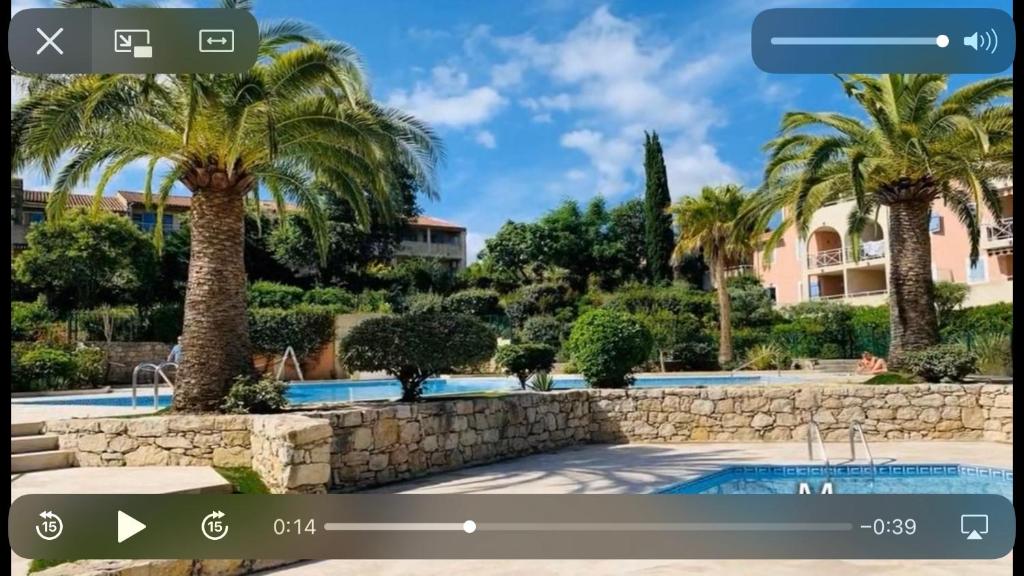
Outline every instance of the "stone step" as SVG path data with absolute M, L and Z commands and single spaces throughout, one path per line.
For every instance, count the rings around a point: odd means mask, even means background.
M 59 449 L 59 441 L 57 436 L 53 435 L 35 435 L 33 436 L 20 436 L 11 438 L 11 454 L 17 454 L 48 451 L 53 451 Z
M 67 450 L 53 450 L 49 451 L 37 452 L 21 454 L 11 454 L 11 473 L 20 473 L 67 468 L 71 467 L 72 463 L 73 451 Z
M 32 436 L 41 434 L 44 426 L 44 422 L 24 422 L 20 423 L 11 423 L 11 437 L 28 436 Z

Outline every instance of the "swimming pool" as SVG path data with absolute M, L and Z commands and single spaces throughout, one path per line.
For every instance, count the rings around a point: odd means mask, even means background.
M 670 486 L 658 492 L 670 494 L 798 494 L 802 484 L 813 493 L 820 493 L 828 481 L 834 494 L 997 494 L 1012 500 L 1013 482 L 1012 470 L 944 463 L 932 464 L 842 465 L 837 466 L 803 465 L 732 466 L 693 480 Z
M 402 390 L 396 380 L 382 379 L 378 380 L 345 380 L 309 383 L 293 383 L 288 386 L 286 394 L 290 403 L 299 404 L 399 399 Z M 521 387 L 515 378 L 439 378 L 427 380 L 424 385 L 424 395 L 431 396 L 517 390 Z M 635 388 L 713 386 L 718 385 L 747 385 L 767 382 L 767 376 L 638 376 L 634 384 Z M 17 403 L 49 405 L 131 406 L 131 397 L 124 395 L 73 397 L 21 401 Z M 560 376 L 556 378 L 557 389 L 571 389 L 584 388 L 586 384 L 580 376 Z M 138 406 L 152 406 L 151 390 L 139 389 Z M 170 406 L 171 395 L 165 394 L 159 397 L 159 406 Z

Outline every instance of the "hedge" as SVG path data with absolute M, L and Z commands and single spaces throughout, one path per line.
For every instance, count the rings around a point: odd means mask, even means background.
M 340 288 L 334 287 L 325 287 L 323 288 L 315 288 L 307 291 L 303 296 L 303 302 L 310 305 L 331 307 L 337 314 L 352 312 L 356 307 L 358 303 L 356 296 Z
M 250 308 L 270 308 L 285 309 L 293 307 L 303 302 L 304 292 L 301 288 L 267 281 L 258 281 L 250 285 L 248 292 L 248 302 Z
M 85 347 L 73 348 L 35 344 L 11 346 L 11 391 L 16 392 L 58 390 L 95 387 L 104 384 L 107 366 L 105 353 L 97 348 Z
M 287 310 L 279 309 L 254 309 L 249 311 L 250 325 L 250 338 L 255 352 L 265 354 L 281 354 L 288 346 L 292 347 L 298 357 L 305 358 L 318 350 L 333 337 L 334 314 L 330 307 L 301 305 Z

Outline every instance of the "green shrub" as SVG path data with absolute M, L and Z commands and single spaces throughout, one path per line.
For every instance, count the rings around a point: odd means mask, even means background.
M 844 303 L 823 301 L 813 301 L 800 303 L 786 308 L 782 312 L 784 319 L 794 324 L 797 331 L 809 331 L 804 337 L 796 339 L 795 345 L 800 348 L 799 352 L 790 348 L 786 348 L 796 357 L 851 358 L 860 352 L 853 349 L 854 342 L 852 326 L 853 307 Z
M 28 341 L 35 340 L 43 336 L 48 325 L 56 319 L 42 302 L 25 302 L 11 301 L 11 341 Z
M 573 327 L 567 346 L 573 360 L 590 386 L 601 388 L 620 388 L 630 385 L 630 372 L 648 359 L 653 343 L 652 335 L 639 321 L 627 314 L 610 310 L 593 310 L 577 320 Z
M 738 357 L 745 357 L 752 349 L 766 345 L 779 344 L 771 339 L 771 327 L 744 327 L 740 328 L 734 328 L 732 332 L 732 338 L 734 354 Z M 717 330 L 713 335 L 717 339 Z
M 789 356 L 783 348 L 776 344 L 762 344 L 749 349 L 746 354 L 745 361 L 748 368 L 752 370 L 778 370 L 785 369 L 789 367 L 790 360 Z
M 536 391 L 547 392 L 554 390 L 556 382 L 552 375 L 548 372 L 537 372 L 533 377 L 529 384 L 530 388 Z
M 918 351 L 906 352 L 902 359 L 901 368 L 929 382 L 960 382 L 969 374 L 974 373 L 977 369 L 977 356 L 962 346 L 954 344 L 942 344 Z
M 567 286 L 557 283 L 543 283 L 526 286 L 522 288 L 513 295 L 505 305 L 506 312 L 514 327 L 521 328 L 529 317 L 540 315 L 557 315 L 565 310 L 571 317 L 575 312 L 574 307 L 575 303 Z
M 892 384 L 912 384 L 920 382 L 920 379 L 909 375 L 897 372 L 889 372 L 885 373 L 877 374 L 863 383 L 868 384 L 875 384 L 879 385 Z
M 328 307 L 340 314 L 350 312 L 356 308 L 357 302 L 356 296 L 340 288 L 334 287 L 325 287 L 321 288 L 315 288 L 308 291 L 303 295 L 303 302 L 310 305 Z
M 731 319 L 734 329 L 769 326 L 775 322 L 779 316 L 767 291 L 757 276 L 750 274 L 744 274 L 727 279 L 727 284 L 732 306 L 731 311 Z M 717 315 L 717 300 L 715 300 L 716 308 Z
M 526 388 L 528 380 L 535 374 L 539 372 L 547 372 L 551 370 L 555 359 L 555 351 L 552 347 L 542 344 L 525 343 L 527 344 L 511 344 L 499 348 L 495 357 L 495 361 L 507 374 L 515 376 L 519 381 L 522 388 Z
M 966 284 L 946 281 L 941 281 L 934 284 L 934 301 L 939 321 L 942 324 L 946 316 L 951 312 L 962 307 L 969 293 L 969 288 Z
M 421 397 L 423 381 L 444 372 L 487 361 L 495 354 L 496 337 L 490 328 L 473 316 L 461 314 L 418 313 L 369 319 L 356 326 L 343 340 L 342 362 L 351 369 L 372 371 L 383 370 L 398 379 L 402 386 L 402 401 L 416 401 Z
M 280 354 L 290 345 L 300 358 L 305 358 L 322 348 L 332 338 L 335 313 L 329 308 L 320 306 L 300 305 L 290 309 L 257 309 L 249 311 L 250 325 L 250 338 L 255 352 L 265 354 Z
M 294 307 L 303 301 L 304 293 L 301 288 L 267 281 L 257 281 L 250 285 L 248 292 L 248 302 L 250 308 L 267 308 L 286 309 Z
M 855 356 L 862 352 L 867 351 L 876 356 L 884 358 L 888 356 L 890 338 L 890 327 L 889 306 L 883 305 L 881 306 L 858 306 L 852 308 L 851 325 L 853 336 L 853 351 Z
M 561 349 L 564 341 L 567 336 L 567 325 L 551 316 L 535 316 L 526 320 L 518 334 L 519 339 L 523 342 L 546 345 L 557 351 Z
M 444 302 L 444 297 L 433 293 L 415 293 L 406 299 L 406 308 L 409 313 L 424 313 L 426 312 L 439 313 L 443 312 Z
M 75 383 L 77 372 L 77 366 L 74 356 L 65 350 L 44 346 L 36 346 L 28 349 L 17 360 L 18 381 L 19 385 L 17 391 L 60 390 L 68 389 Z
M 812 320 L 801 318 L 772 326 L 770 338 L 772 342 L 778 344 L 794 358 L 819 358 L 824 338 L 824 328 L 818 323 Z
M 232 384 L 222 404 L 222 410 L 229 413 L 258 414 L 276 413 L 282 410 L 288 403 L 285 396 L 286 386 L 283 382 L 272 378 L 266 378 L 254 381 L 251 377 L 238 376 Z
M 944 342 L 954 342 L 963 338 L 970 338 L 980 334 L 1010 334 L 1013 329 L 1013 303 L 998 303 L 989 305 L 952 310 L 945 315 L 941 327 L 941 333 Z
M 971 339 L 964 339 L 959 343 L 969 349 L 978 357 L 978 372 L 985 375 L 1000 376 L 1011 375 L 1011 342 L 1008 334 L 990 333 L 977 336 Z
M 96 387 L 105 383 L 107 372 L 107 358 L 104 351 L 94 347 L 82 346 L 75 350 L 72 356 L 75 364 L 74 386 L 80 388 Z
M 464 313 L 479 317 L 484 317 L 500 315 L 503 311 L 499 303 L 499 297 L 497 291 L 482 289 L 468 289 L 453 294 L 444 299 L 443 311 L 450 313 Z
M 367 290 L 358 294 L 356 298 L 356 312 L 365 313 L 390 313 L 392 310 L 392 306 L 389 300 L 388 292 L 384 290 Z

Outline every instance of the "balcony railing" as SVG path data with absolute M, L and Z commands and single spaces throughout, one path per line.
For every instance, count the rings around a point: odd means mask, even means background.
M 884 258 L 887 254 L 884 240 L 877 240 L 875 241 L 865 241 L 860 244 L 859 257 L 855 259 L 853 256 L 853 249 L 848 249 L 848 257 L 849 261 L 869 261 Z
M 840 265 L 844 263 L 843 249 L 833 249 L 815 253 L 808 254 L 808 268 L 819 268 Z
M 742 264 L 725 268 L 725 273 L 726 277 L 734 277 L 743 275 L 748 274 L 752 274 L 754 270 L 753 266 L 749 264 Z
M 1007 240 L 1013 241 L 1013 217 L 999 219 L 994 222 L 985 223 L 986 235 L 986 239 L 990 242 L 997 242 Z
M 840 300 L 863 297 L 883 295 L 888 293 L 888 289 L 882 289 L 878 290 L 864 291 L 858 292 L 811 296 L 810 300 Z

